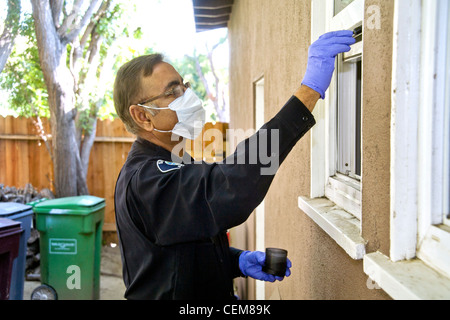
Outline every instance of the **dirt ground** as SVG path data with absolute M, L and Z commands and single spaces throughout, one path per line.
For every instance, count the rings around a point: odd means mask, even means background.
M 125 288 L 122 277 L 122 267 L 119 247 L 103 246 L 102 249 L 101 268 L 100 289 L 100 300 L 123 300 L 124 296 Z M 25 281 L 23 300 L 30 300 L 32 291 L 42 283 L 35 281 Z

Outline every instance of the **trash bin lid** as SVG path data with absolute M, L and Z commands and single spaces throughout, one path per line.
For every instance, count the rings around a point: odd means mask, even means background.
M 63 214 L 87 214 L 95 211 L 104 207 L 105 205 L 105 199 L 93 196 L 76 196 L 74 197 L 67 197 L 44 201 L 35 205 L 33 209 L 36 213 Z
M 16 229 L 20 228 L 21 224 L 20 222 L 5 218 L 0 218 L 0 231 L 5 231 L 9 230 Z
M 31 206 L 19 203 L 11 202 L 0 202 L 0 217 L 6 218 L 9 216 L 23 212 L 33 209 L 32 208 Z

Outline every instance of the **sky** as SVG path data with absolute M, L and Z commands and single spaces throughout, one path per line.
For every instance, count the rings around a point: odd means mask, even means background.
M 206 43 L 211 47 L 227 34 L 227 29 L 223 28 L 204 32 L 196 33 L 195 28 L 192 0 L 129 0 L 136 5 L 136 12 L 129 19 L 129 26 L 134 28 L 141 27 L 145 35 L 137 45 L 143 48 L 153 46 L 155 50 L 159 51 L 174 59 L 180 58 L 187 54 L 192 54 L 195 48 L 200 52 L 204 52 Z M 228 61 L 228 42 L 217 50 L 217 63 L 222 65 L 227 65 Z M 0 19 L 4 19 L 6 12 L 6 1 L 0 0 Z M 22 9 L 31 13 L 31 5 L 30 0 L 22 0 Z M 85 0 L 85 6 L 90 2 Z
M 192 0 L 134 0 L 137 8 L 136 19 L 137 23 L 149 37 L 149 40 L 155 44 L 155 49 L 165 52 L 175 58 L 181 57 L 185 54 L 191 54 L 196 46 L 201 52 L 204 48 L 204 43 L 209 43 L 210 47 L 226 34 L 227 30 L 222 28 L 222 29 L 198 33 L 195 32 L 195 27 Z M 226 54 L 222 51 L 221 54 Z
M 147 48 L 152 48 L 157 52 L 163 53 L 171 61 L 181 58 L 185 55 L 193 55 L 194 49 L 199 53 L 206 53 L 206 46 L 211 47 L 227 34 L 227 29 L 223 28 L 204 32 L 196 33 L 193 9 L 192 0 L 130 0 L 136 7 L 136 12 L 131 14 L 127 17 L 129 30 L 134 30 L 139 26 L 144 34 L 140 40 L 127 39 L 129 45 L 131 44 L 136 51 L 142 52 Z M 227 69 L 229 61 L 228 42 L 223 43 L 214 53 L 214 64 L 217 69 Z M 0 0 L 0 21 L 6 17 L 7 8 L 5 0 Z M 22 11 L 26 11 L 31 12 L 31 5 L 30 0 L 22 0 Z M 0 102 L 0 114 L 4 114 L 5 111 Z M 1 22 L 0 22 L 0 30 L 4 29 Z M 85 5 L 89 4 L 89 0 L 85 0 Z

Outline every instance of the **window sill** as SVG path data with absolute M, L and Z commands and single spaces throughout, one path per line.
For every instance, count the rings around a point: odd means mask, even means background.
M 352 215 L 339 207 L 329 200 L 325 198 L 310 199 L 305 197 L 299 197 L 298 202 L 299 208 L 303 211 L 320 227 L 333 239 L 335 240 L 337 244 L 343 248 L 352 259 L 359 260 L 363 259 L 365 252 L 365 241 L 361 236 L 360 221 Z
M 443 276 L 420 260 L 416 259 L 397 262 L 392 262 L 388 257 L 378 252 L 365 255 L 364 260 L 364 272 L 381 288 L 394 299 L 399 300 L 446 300 L 450 299 L 450 279 Z

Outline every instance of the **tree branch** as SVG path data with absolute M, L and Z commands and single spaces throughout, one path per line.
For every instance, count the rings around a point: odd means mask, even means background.
M 58 33 L 60 37 L 63 37 L 68 30 L 68 29 L 72 27 L 73 23 L 79 12 L 82 4 L 84 0 L 76 0 L 74 4 L 70 13 L 71 14 L 65 15 L 62 25 L 58 28 Z
M 111 0 L 103 1 L 103 2 L 95 15 L 91 20 L 89 24 L 86 28 L 80 42 L 77 41 L 73 43 L 72 51 L 70 54 L 70 65 L 71 71 L 77 83 L 76 84 L 77 88 L 81 88 L 84 83 L 85 77 L 89 75 L 85 74 L 80 74 L 81 67 L 78 61 L 82 57 L 84 51 L 84 57 L 87 61 L 89 65 L 89 70 L 94 70 L 97 68 L 91 64 L 98 53 L 98 48 L 100 47 L 102 38 L 96 30 L 100 20 L 104 17 L 110 5 Z M 89 47 L 86 49 L 88 39 L 90 39 L 89 43 Z M 75 78 L 75 74 L 80 76 Z
M 206 91 L 206 95 L 211 99 L 211 96 L 212 94 L 207 81 L 205 77 L 201 68 L 199 60 L 197 55 L 195 51 L 194 54 L 192 58 L 194 60 L 197 73 L 200 78 L 201 79 Z
M 4 67 L 13 48 L 14 42 L 15 37 L 18 33 L 19 28 L 18 27 L 20 19 L 20 15 L 21 7 L 20 0 L 8 0 L 8 11 L 5 23 L 3 32 L 0 37 L 0 74 Z
M 215 80 L 215 99 L 218 99 L 219 91 L 219 83 L 220 81 L 215 71 L 215 69 L 213 61 L 213 53 L 214 49 L 218 46 L 215 46 L 207 55 L 212 73 Z
M 220 122 L 226 122 L 227 118 L 226 113 L 226 108 L 225 99 L 222 91 L 222 108 L 219 103 L 220 87 L 220 80 L 216 72 L 214 64 L 213 55 L 215 50 L 221 45 L 225 42 L 227 37 L 224 37 L 209 50 L 208 45 L 206 45 L 207 55 L 211 71 L 215 81 L 215 96 L 211 93 L 209 97 L 213 103 Z
M 81 57 L 90 35 L 92 43 L 93 35 L 97 33 L 94 32 L 99 22 L 105 14 L 111 4 L 111 0 L 106 0 L 108 1 L 103 1 L 99 9 L 86 28 L 82 37 L 80 41 L 77 45 L 73 53 L 73 61 L 74 67 L 80 57 Z
M 56 28 L 59 28 L 60 26 L 60 20 L 63 8 L 64 2 L 64 0 L 50 0 L 50 4 L 52 11 L 52 15 L 54 23 Z
M 66 43 L 72 43 L 79 34 L 83 28 L 85 28 L 92 16 L 97 5 L 100 0 L 92 0 L 89 6 L 84 15 L 78 24 L 76 24 L 72 30 L 67 33 L 62 37 L 62 41 Z
M 108 1 L 103 1 L 97 12 L 91 20 L 88 26 L 85 31 L 83 36 L 80 42 L 80 47 L 84 47 L 86 43 L 89 36 L 92 32 L 98 25 L 98 23 L 104 16 L 109 8 L 110 4 L 111 4 L 111 0 L 106 0 Z
M 89 119 L 92 125 L 91 130 L 87 131 L 88 130 L 84 130 L 84 136 L 82 140 L 80 151 L 80 160 L 82 171 L 82 175 L 85 179 L 87 176 L 89 161 L 89 159 L 92 147 L 93 146 L 96 135 L 97 121 L 97 117 L 95 114 L 95 116 Z
M 87 184 L 86 179 L 86 175 L 84 175 L 84 171 L 83 166 L 81 162 L 80 154 L 79 152 L 75 152 L 76 170 L 75 174 L 76 174 L 77 195 L 88 195 L 89 193 Z

